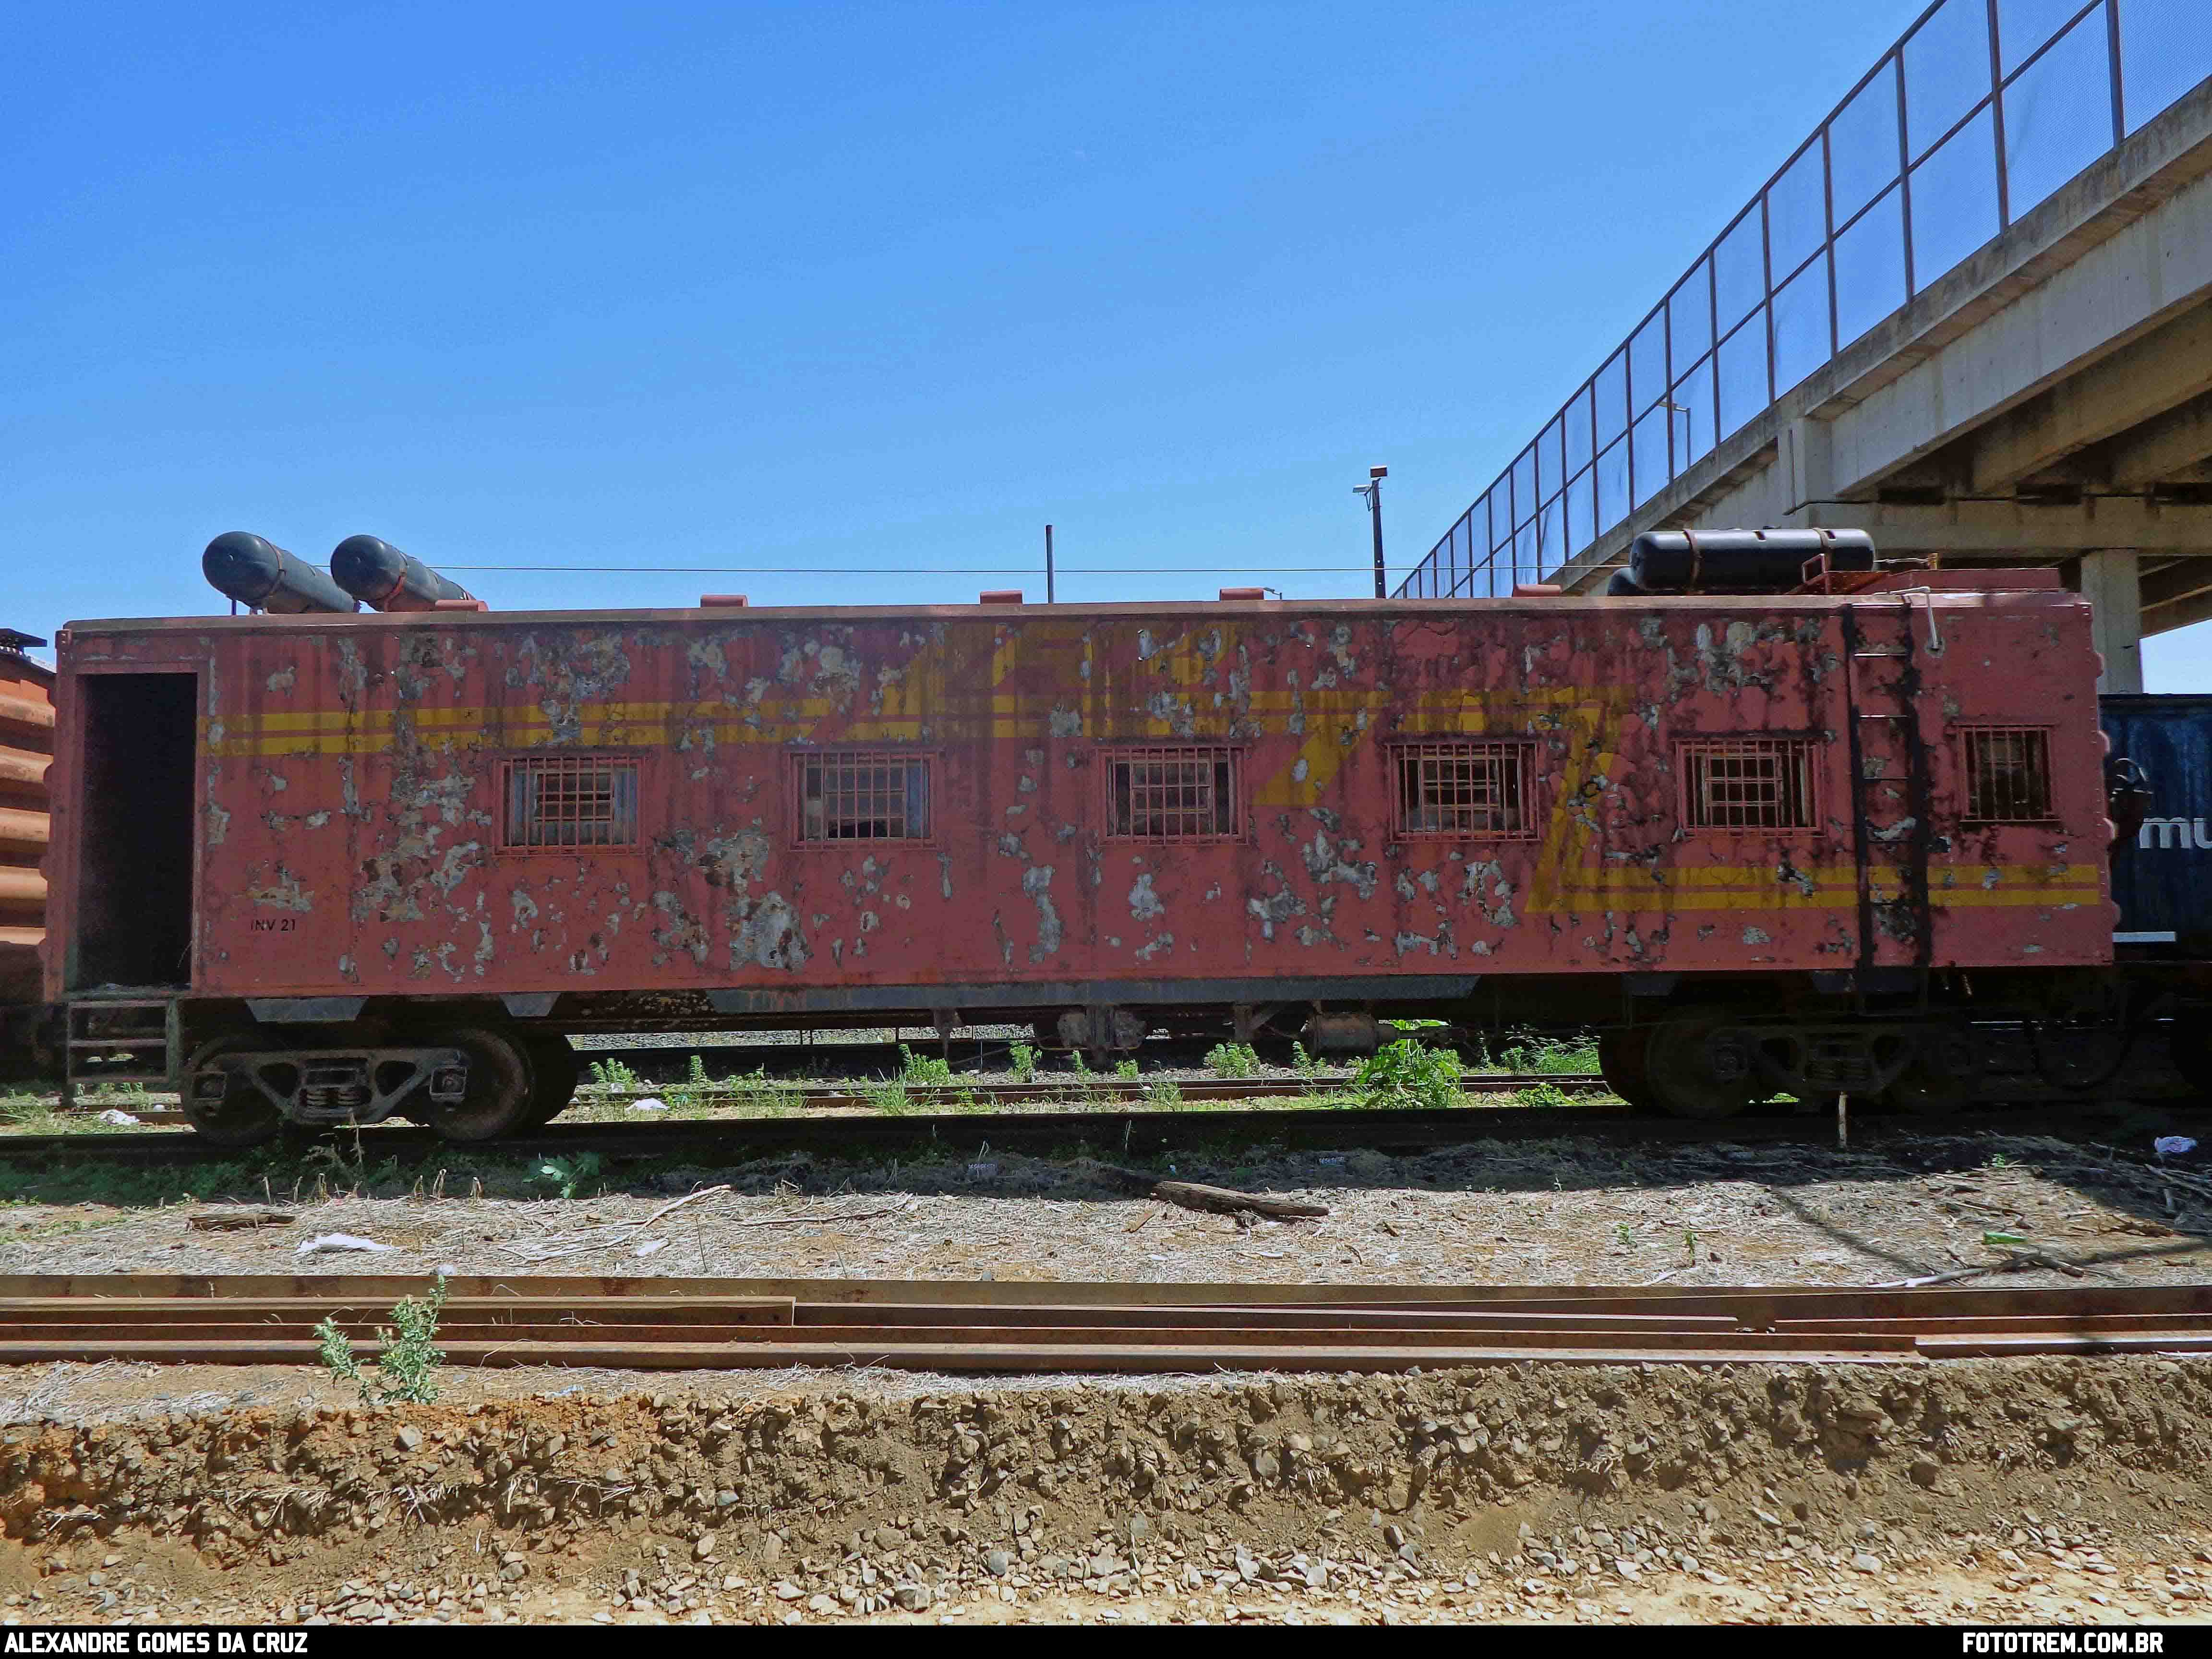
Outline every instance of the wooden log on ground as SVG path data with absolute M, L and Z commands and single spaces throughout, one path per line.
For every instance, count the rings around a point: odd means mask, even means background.
M 1142 1172 L 1101 1164 L 1094 1165 L 1099 1173 L 1124 1189 L 1196 1211 L 1233 1215 L 1248 1212 L 1283 1219 L 1322 1218 L 1330 1213 L 1326 1206 L 1178 1180 L 1164 1180 Z

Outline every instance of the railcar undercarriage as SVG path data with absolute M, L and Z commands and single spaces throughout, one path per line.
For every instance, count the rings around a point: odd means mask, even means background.
M 1826 975 L 1723 980 L 1653 975 L 1488 980 L 1456 998 L 1304 1000 L 908 1011 L 903 1023 L 951 1034 L 956 1024 L 1030 1024 L 1043 1047 L 1080 1053 L 1095 1064 L 1134 1054 L 1153 1034 L 1302 1044 L 1315 1054 L 1358 1055 L 1401 1039 L 1473 1042 L 1481 1034 L 1535 1030 L 1595 1030 L 1607 1085 L 1633 1108 L 1717 1121 L 1782 1096 L 1824 1105 L 1844 1095 L 1878 1109 L 1929 1115 L 1954 1111 L 2015 1085 L 2087 1097 L 2116 1074 L 2146 1035 L 2156 1034 L 2192 1085 L 2212 1089 L 2212 1003 L 2192 1000 L 2166 965 L 2057 974 L 1902 975 L 1876 995 L 1837 989 Z M 533 998 L 519 1012 L 497 999 L 360 999 L 357 1006 L 183 1000 L 175 1005 L 169 1070 L 195 1127 L 226 1145 L 251 1145 L 281 1133 L 409 1117 L 459 1143 L 486 1140 L 543 1126 L 571 1102 L 580 1071 L 568 1035 L 611 1030 L 727 1031 L 761 1028 L 762 1016 L 718 1014 L 702 997 Z M 94 1043 L 134 1017 L 85 999 L 73 1009 Z M 826 1026 L 898 1024 L 892 1012 L 811 1023 Z

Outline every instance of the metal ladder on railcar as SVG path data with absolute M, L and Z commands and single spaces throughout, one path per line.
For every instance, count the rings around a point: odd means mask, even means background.
M 1905 968 L 1916 970 L 1916 991 L 1924 999 L 1933 946 L 1929 881 L 1932 794 L 1929 757 L 1917 709 L 1922 651 L 1911 591 L 1890 603 L 1869 599 L 1843 607 L 1846 702 L 1850 720 L 1851 804 L 1860 935 L 1859 976 L 1862 998 L 1873 969 Z M 1942 649 L 1931 601 L 1925 617 L 1930 649 Z
M 175 1000 L 105 999 L 71 1000 L 65 1008 L 65 1039 L 61 1106 L 65 1109 L 74 1107 L 88 1085 L 98 1089 L 125 1082 L 165 1089 L 179 1066 L 181 1003 Z M 131 1064 L 125 1067 L 86 1064 L 99 1055 L 128 1054 Z

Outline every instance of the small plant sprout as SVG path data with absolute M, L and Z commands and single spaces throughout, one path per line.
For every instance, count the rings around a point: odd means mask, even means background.
M 599 1176 L 603 1166 L 598 1153 L 585 1152 L 572 1158 L 548 1158 L 540 1163 L 532 1175 L 532 1181 L 553 1185 L 562 1200 L 574 1200 L 583 1185 Z
M 596 1086 L 609 1092 L 630 1093 L 641 1091 L 644 1086 L 643 1080 L 632 1068 L 620 1060 L 591 1061 L 588 1069 Z
M 1010 1048 L 1010 1066 L 1016 1079 L 1023 1084 L 1033 1081 L 1036 1073 L 1039 1050 L 1029 1044 L 1014 1042 Z
M 900 1044 L 901 1064 L 898 1081 L 908 1087 L 936 1087 L 951 1085 L 955 1080 L 950 1064 L 941 1058 L 918 1055 L 905 1045 Z
M 1217 1045 L 1206 1055 L 1206 1063 L 1217 1077 L 1233 1079 L 1249 1079 L 1258 1074 L 1260 1064 L 1256 1052 L 1250 1044 L 1230 1042 Z
M 428 1297 L 403 1297 L 392 1310 L 392 1326 L 376 1328 L 376 1338 L 383 1348 L 374 1380 L 363 1370 L 347 1336 L 327 1315 L 316 1328 L 319 1359 L 335 1378 L 356 1387 L 365 1407 L 390 1403 L 431 1403 L 438 1398 L 437 1372 L 446 1355 L 434 1346 L 435 1331 L 447 1294 L 443 1275 L 434 1279 Z

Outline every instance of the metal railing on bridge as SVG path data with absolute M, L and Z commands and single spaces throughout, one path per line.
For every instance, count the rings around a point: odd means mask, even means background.
M 1401 595 L 1496 595 L 1570 562 L 1816 370 L 2212 74 L 2212 0 L 1936 0 L 1885 55 L 1399 586 Z

